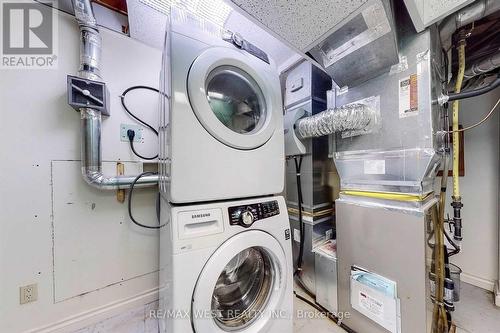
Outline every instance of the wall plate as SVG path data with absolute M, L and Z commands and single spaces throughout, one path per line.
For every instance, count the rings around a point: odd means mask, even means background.
M 144 142 L 143 137 L 143 127 L 138 125 L 125 124 L 121 124 L 120 127 L 120 140 L 123 142 L 129 142 L 129 139 L 127 135 L 127 131 L 130 129 L 135 131 L 135 136 L 133 141 L 142 143 Z
M 30 284 L 32 285 L 21 286 L 20 289 L 20 304 L 24 304 L 36 301 L 38 298 L 38 289 L 37 284 Z

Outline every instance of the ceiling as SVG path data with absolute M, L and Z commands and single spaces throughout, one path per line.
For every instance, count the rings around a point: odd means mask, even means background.
M 369 0 L 316 0 L 312 1 L 308 0 L 275 0 L 271 1 L 253 0 L 231 0 L 236 6 L 270 30 L 273 31 L 280 37 L 302 52 L 306 52 L 318 43 L 329 31 L 347 18 Z

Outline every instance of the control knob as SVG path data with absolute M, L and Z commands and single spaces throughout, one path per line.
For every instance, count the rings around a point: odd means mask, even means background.
M 243 226 L 248 227 L 252 225 L 254 221 L 254 216 L 250 209 L 249 208 L 247 209 L 241 213 L 240 217 L 240 221 Z

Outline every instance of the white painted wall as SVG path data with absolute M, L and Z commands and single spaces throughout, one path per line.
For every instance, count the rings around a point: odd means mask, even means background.
M 158 231 L 141 229 L 132 225 L 128 218 L 126 204 L 117 203 L 115 192 L 104 192 L 91 188 L 83 182 L 79 171 L 80 139 L 80 115 L 66 104 L 66 74 L 75 74 L 79 64 L 79 33 L 74 17 L 59 12 L 59 68 L 55 70 L 0 70 L 0 324 L 0 332 L 68 332 L 155 301 L 157 297 Z M 111 99 L 111 116 L 103 121 L 103 160 L 108 161 L 105 166 L 108 172 L 115 173 L 115 160 L 126 161 L 126 171 L 133 173 L 142 170 L 142 166 L 130 151 L 128 143 L 120 141 L 120 123 L 135 124 L 123 111 L 118 97 L 124 89 L 132 85 L 142 84 L 157 87 L 161 60 L 161 52 L 122 35 L 102 29 L 103 45 L 103 77 L 109 87 Z M 128 101 L 131 109 L 155 126 L 157 125 L 157 96 L 153 92 L 130 93 Z M 136 218 L 155 225 L 155 189 L 138 190 L 134 196 Z M 23 305 L 19 305 L 19 286 L 38 283 L 38 301 Z M 145 131 L 144 144 L 137 144 L 137 149 L 147 155 L 156 154 L 158 144 L 155 135 Z
M 499 136 L 500 110 L 497 110 L 491 119 L 481 126 L 465 132 L 465 177 L 460 177 L 460 190 L 464 206 L 462 210 L 463 224 L 463 251 L 452 258 L 452 262 L 463 268 L 462 280 L 488 290 L 493 290 L 494 283 L 498 278 L 498 257 L 499 237 L 498 233 L 499 179 Z M 460 122 L 464 127 L 478 122 L 491 108 L 500 96 L 500 88 L 483 96 L 461 101 Z M 450 176 L 448 187 L 447 210 L 452 217 L 453 213 L 450 203 L 451 197 L 452 181 Z

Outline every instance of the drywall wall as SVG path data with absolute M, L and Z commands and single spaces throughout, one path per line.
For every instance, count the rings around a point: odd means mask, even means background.
M 465 176 L 460 178 L 460 190 L 464 206 L 462 210 L 463 224 L 463 232 L 462 253 L 452 257 L 452 262 L 460 266 L 463 270 L 462 280 L 488 290 L 493 290 L 494 283 L 498 278 L 498 257 L 499 237 L 498 233 L 499 177 L 499 136 L 500 110 L 497 110 L 490 120 L 478 127 L 465 132 L 464 142 L 465 164 Z M 486 95 L 461 101 L 460 118 L 460 123 L 465 126 L 476 123 L 490 110 L 500 96 L 500 88 Z M 450 204 L 452 183 L 450 177 L 447 207 L 448 213 L 453 217 L 453 212 Z
M 59 65 L 57 70 L 0 70 L 0 155 L 0 332 L 68 332 L 148 304 L 157 300 L 158 234 L 156 230 L 145 230 L 132 225 L 128 218 L 126 205 L 117 201 L 115 192 L 104 192 L 91 188 L 83 182 L 79 169 L 80 149 L 80 115 L 66 104 L 66 74 L 75 74 L 79 64 L 79 32 L 74 17 L 58 12 Z M 122 109 L 118 96 L 129 86 L 141 84 L 158 87 L 161 52 L 118 33 L 102 29 L 103 47 L 103 78 L 109 86 L 111 102 L 111 116 L 103 120 L 102 136 L 104 169 L 110 173 L 116 174 L 116 160 L 125 163 L 125 172 L 136 173 L 143 169 L 143 165 L 130 151 L 128 143 L 120 141 L 120 124 L 136 124 Z M 134 91 L 127 98 L 131 109 L 156 127 L 158 98 L 155 93 L 147 91 Z M 136 191 L 134 209 L 135 217 L 145 223 L 157 224 L 155 213 L 156 188 Z M 136 143 L 136 148 L 145 155 L 155 155 L 158 145 L 156 136 L 144 129 L 144 143 Z M 38 284 L 38 301 L 20 305 L 19 286 Z

